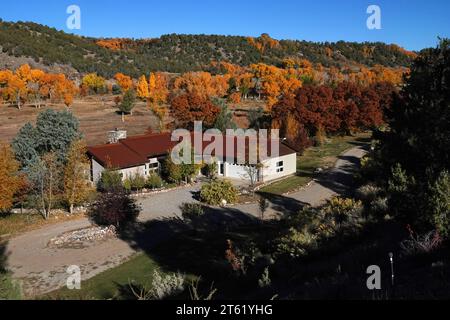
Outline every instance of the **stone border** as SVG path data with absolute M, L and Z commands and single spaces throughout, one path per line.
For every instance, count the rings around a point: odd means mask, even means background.
M 138 193 L 136 192 L 131 194 L 131 196 L 136 198 L 149 196 L 168 192 L 182 189 L 190 187 L 196 184 L 195 182 L 193 183 L 189 183 L 181 185 L 176 186 L 171 188 L 165 188 L 155 189 L 151 191 L 140 192 Z

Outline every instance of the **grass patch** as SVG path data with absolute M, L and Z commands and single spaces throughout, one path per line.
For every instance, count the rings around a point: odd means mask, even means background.
M 322 167 L 332 167 L 336 161 L 338 156 L 345 151 L 357 145 L 366 144 L 370 143 L 370 133 L 361 133 L 354 136 L 339 136 L 333 137 L 327 142 L 320 146 L 308 148 L 302 155 L 297 157 L 297 174 L 273 183 L 260 189 L 261 192 L 275 194 L 279 195 L 294 191 L 304 186 L 313 179 L 315 168 Z
M 129 289 L 131 281 L 137 284 L 146 286 L 149 289 L 152 282 L 154 270 L 159 268 L 158 264 L 148 256 L 144 254 L 138 254 L 119 266 L 107 270 L 85 281 L 82 281 L 80 290 L 70 290 L 64 287 L 43 296 L 43 299 L 99 299 L 124 298 L 130 293 L 125 292 Z
M 13 213 L 4 215 L 0 214 L 0 237 L 4 237 L 6 238 L 16 234 L 35 229 L 43 226 L 65 221 L 74 220 L 79 219 L 85 216 L 83 213 L 71 215 L 63 213 L 53 214 L 46 220 L 40 214 L 36 213 Z

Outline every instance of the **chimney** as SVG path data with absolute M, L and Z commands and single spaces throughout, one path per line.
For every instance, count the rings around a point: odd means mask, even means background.
M 125 130 L 120 130 L 117 128 L 114 129 L 116 130 L 110 131 L 108 133 L 108 143 L 117 143 L 119 140 L 128 138 L 127 137 L 127 131 Z

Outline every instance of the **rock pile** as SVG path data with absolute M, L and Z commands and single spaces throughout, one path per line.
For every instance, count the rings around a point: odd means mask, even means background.
M 99 226 L 94 226 L 96 227 L 91 227 L 72 231 L 64 233 L 58 236 L 51 239 L 48 244 L 49 247 L 55 247 L 59 248 L 63 247 L 74 248 L 81 248 L 86 247 L 96 242 L 108 239 L 117 236 L 116 229 L 114 226 L 103 227 Z

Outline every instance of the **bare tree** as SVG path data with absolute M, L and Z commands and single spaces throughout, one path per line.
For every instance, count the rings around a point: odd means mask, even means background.
M 35 193 L 37 197 L 38 205 L 39 210 L 45 219 L 48 219 L 55 200 L 55 195 L 61 187 L 61 166 L 57 159 L 56 155 L 53 151 L 44 155 L 31 166 L 30 171 L 30 175 Z
M 250 186 L 253 188 L 260 178 L 260 173 L 264 166 L 262 163 L 252 164 L 247 163 L 245 164 L 244 169 L 245 173 L 244 178 L 248 179 L 250 183 Z

